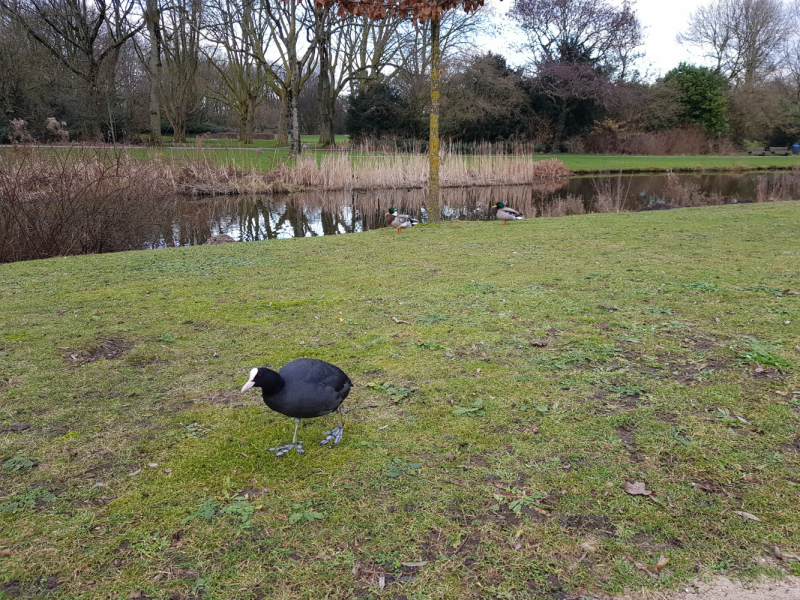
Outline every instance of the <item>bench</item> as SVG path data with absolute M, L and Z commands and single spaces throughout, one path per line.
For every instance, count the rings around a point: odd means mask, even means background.
M 779 155 L 788 156 L 791 152 L 791 148 L 787 147 L 748 147 L 746 152 L 750 155 Z

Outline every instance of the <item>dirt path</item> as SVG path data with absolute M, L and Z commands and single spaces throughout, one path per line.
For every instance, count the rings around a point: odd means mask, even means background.
M 724 577 L 719 577 L 707 582 L 696 582 L 679 592 L 668 593 L 650 592 L 643 594 L 627 595 L 617 600 L 767 600 L 800 600 L 800 578 L 790 576 L 781 581 L 744 582 L 732 581 Z

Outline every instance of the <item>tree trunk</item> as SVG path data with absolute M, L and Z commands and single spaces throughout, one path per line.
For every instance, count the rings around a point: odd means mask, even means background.
M 248 110 L 246 122 L 246 126 L 247 142 L 245 143 L 252 144 L 253 142 L 253 137 L 255 117 L 256 103 L 257 98 L 253 95 L 251 95 L 248 100 Z
M 241 144 L 252 144 L 252 134 L 247 130 L 250 122 L 250 102 L 248 101 L 241 112 L 239 114 L 239 132 L 238 139 Z
M 566 123 L 566 119 L 570 110 L 569 106 L 566 102 L 562 107 L 560 111 L 556 126 L 556 130 L 554 138 L 553 150 L 557 152 L 560 151 L 560 147 Z
M 290 51 L 291 83 L 291 89 L 292 91 L 290 99 L 291 121 L 291 137 L 290 156 L 300 156 L 302 149 L 300 134 L 299 117 L 298 103 L 300 91 L 300 78 L 299 65 L 295 53 Z
M 171 123 L 173 130 L 173 143 L 186 143 L 186 132 L 187 120 L 185 112 L 178 110 L 176 116 L 176 117 Z
M 439 176 L 440 159 L 439 154 L 439 104 L 440 94 L 439 90 L 440 70 L 440 28 L 441 22 L 440 18 L 433 18 L 431 22 L 431 83 L 430 87 L 431 99 L 429 153 L 429 163 L 428 218 L 428 222 L 433 223 L 440 223 L 440 212 L 439 199 L 440 195 Z
M 329 9 L 316 9 L 317 40 L 319 51 L 319 68 L 318 89 L 319 123 L 320 131 L 318 143 L 318 147 L 332 147 L 336 144 L 333 135 L 333 112 L 330 108 L 331 100 L 330 52 L 331 34 L 330 28 Z
M 281 97 L 281 108 L 276 141 L 276 146 L 286 146 L 289 142 L 288 134 L 290 118 L 290 99 L 291 93 L 288 91 L 284 91 L 284 93 Z
M 145 15 L 150 42 L 149 63 L 150 92 L 149 99 L 150 123 L 150 144 L 161 144 L 161 117 L 159 92 L 160 88 L 162 63 L 161 58 L 161 39 L 159 27 L 159 19 L 157 9 L 157 0 L 147 0 L 147 8 Z

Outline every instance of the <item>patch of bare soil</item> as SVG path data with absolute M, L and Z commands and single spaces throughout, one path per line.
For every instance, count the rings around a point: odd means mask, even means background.
M 120 357 L 127 351 L 131 349 L 134 345 L 123 340 L 106 339 L 93 349 L 69 353 L 67 358 L 75 363 L 89 363 L 101 359 L 112 360 Z
M 697 581 L 687 586 L 682 590 L 675 592 L 657 592 L 649 591 L 641 593 L 636 593 L 617 598 L 614 600 L 695 600 L 699 598 L 703 600 L 800 600 L 800 578 L 790 576 L 781 581 L 740 582 L 719 576 L 708 582 Z

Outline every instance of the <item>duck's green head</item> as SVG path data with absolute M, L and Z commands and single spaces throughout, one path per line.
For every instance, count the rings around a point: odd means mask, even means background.
M 395 208 L 389 208 L 388 213 L 393 215 L 394 214 L 397 212 Z
M 496 207 L 496 208 L 500 209 L 504 208 L 504 203 L 501 202 L 497 202 Z

